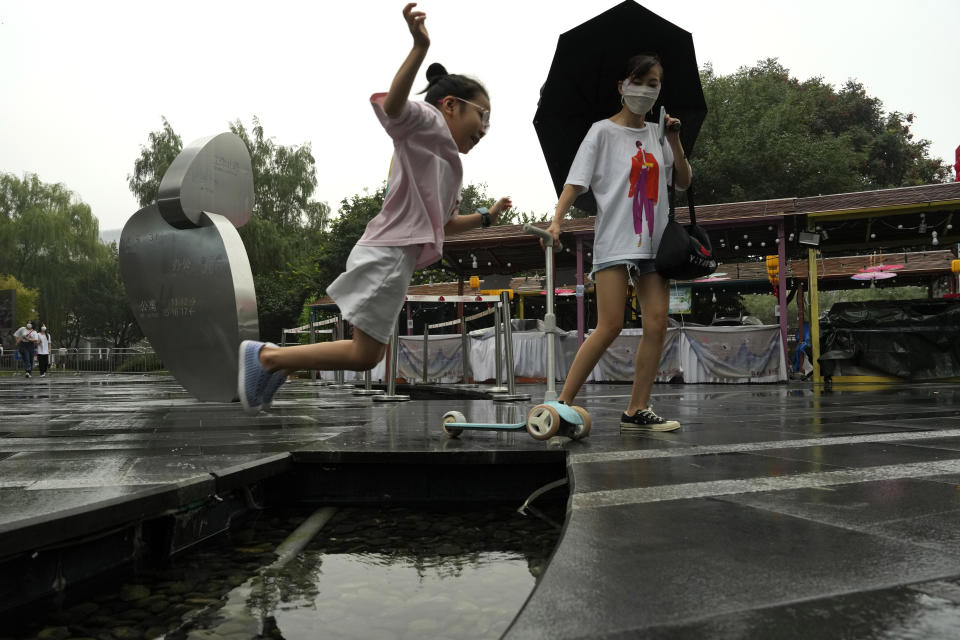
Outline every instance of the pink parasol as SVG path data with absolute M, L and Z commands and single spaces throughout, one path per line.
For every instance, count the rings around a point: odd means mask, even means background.
M 891 272 L 873 271 L 874 272 L 859 273 L 852 276 L 851 278 L 855 280 L 881 280 L 896 277 L 897 274 Z

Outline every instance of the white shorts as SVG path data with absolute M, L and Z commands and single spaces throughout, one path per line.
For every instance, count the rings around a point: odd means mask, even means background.
M 338 306 L 344 319 L 380 343 L 387 344 L 395 330 L 420 249 L 419 245 L 399 247 L 355 245 L 348 257 L 346 269 L 325 291 Z

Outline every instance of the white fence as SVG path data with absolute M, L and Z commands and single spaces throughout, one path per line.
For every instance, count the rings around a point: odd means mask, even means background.
M 78 349 L 54 348 L 50 356 L 50 367 L 46 375 L 62 375 L 66 373 L 89 372 L 114 373 L 146 373 L 164 369 L 162 362 L 152 349 L 140 348 L 90 348 Z M 24 364 L 16 350 L 5 349 L 0 357 L 0 371 L 20 373 L 24 371 Z M 33 375 L 40 375 L 36 358 L 33 364 Z

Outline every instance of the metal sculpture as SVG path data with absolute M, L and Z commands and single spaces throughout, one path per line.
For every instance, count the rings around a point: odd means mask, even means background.
M 161 180 L 157 203 L 138 210 L 127 222 L 122 231 L 119 248 L 120 266 L 129 304 L 143 332 L 172 375 L 190 394 L 202 401 L 230 402 L 237 399 L 238 345 L 243 339 L 259 339 L 256 299 L 253 278 L 246 252 L 236 228 L 248 222 L 253 209 L 253 185 L 251 160 L 243 141 L 230 132 L 195 141 L 180 152 Z

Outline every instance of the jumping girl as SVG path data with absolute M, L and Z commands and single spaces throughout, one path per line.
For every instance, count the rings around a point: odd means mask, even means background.
M 658 246 L 668 218 L 667 184 L 672 180 L 676 188 L 683 191 L 690 185 L 692 173 L 676 131 L 668 127 L 679 120 L 667 117 L 665 145 L 660 143 L 658 125 L 645 122 L 645 116 L 658 98 L 664 67 L 657 56 L 642 54 L 629 59 L 624 79 L 617 84 L 623 106 L 617 114 L 593 124 L 580 146 L 559 199 L 549 230 L 559 243 L 562 219 L 578 195 L 592 188 L 597 204 L 592 277 L 595 281 L 598 315 L 597 327 L 579 349 L 557 400 L 570 404 L 605 351 L 623 329 L 624 303 L 628 283 L 633 281 L 641 309 L 643 333 L 636 352 L 633 386 L 628 406 L 621 417 L 621 431 L 671 431 L 680 427 L 679 422 L 662 418 L 652 411 L 650 396 L 666 336 L 669 295 L 668 282 L 653 268 Z
M 424 102 L 411 102 L 407 98 L 430 45 L 424 13 L 413 10 L 417 3 L 408 3 L 402 12 L 413 39 L 413 47 L 394 78 L 388 93 L 375 93 L 370 100 L 378 119 L 394 143 L 394 155 L 383 209 L 370 223 L 349 256 L 345 271 L 326 290 L 354 329 L 352 340 L 280 348 L 273 344 L 247 340 L 240 344 L 238 392 L 244 410 L 250 413 L 269 408 L 274 395 L 291 371 L 302 369 L 327 370 L 370 370 L 382 359 L 399 315 L 413 271 L 440 260 L 444 237 L 480 227 L 488 227 L 513 205 L 509 197 L 502 198 L 490 209 L 467 215 L 457 215 L 462 179 L 462 166 L 459 154 L 467 154 L 484 137 L 489 126 L 491 100 L 480 82 L 457 74 L 448 74 L 441 64 L 433 63 L 427 70 L 428 86 Z

